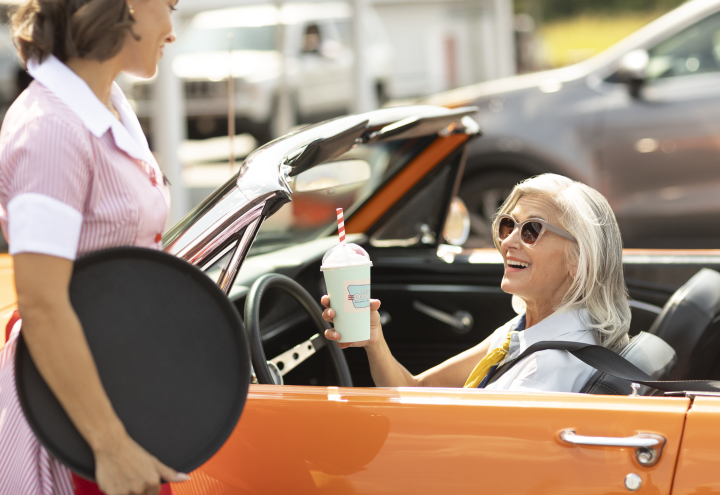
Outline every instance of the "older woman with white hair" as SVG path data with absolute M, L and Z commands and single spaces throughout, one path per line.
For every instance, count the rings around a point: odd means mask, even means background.
M 621 236 L 615 217 L 606 199 L 592 188 L 559 175 L 544 174 L 518 184 L 498 211 L 493 226 L 495 244 L 504 259 L 505 272 L 501 284 L 502 290 L 513 295 L 515 305 L 522 308 L 522 313 L 498 329 L 480 344 L 416 376 L 409 373 L 392 355 L 383 335 L 378 312 L 380 300 L 372 300 L 371 337 L 369 341 L 338 344 L 342 347 L 366 347 L 373 379 L 377 386 L 473 387 L 492 389 L 579 392 L 595 370 L 563 350 L 544 350 L 532 354 L 493 381 L 493 374 L 498 365 L 515 358 L 536 342 L 554 340 L 579 342 L 598 345 L 617 351 L 627 344 L 631 316 L 623 277 Z M 326 308 L 322 316 L 331 323 L 335 313 L 325 295 L 321 301 Z M 339 332 L 326 330 L 327 339 L 340 340 Z

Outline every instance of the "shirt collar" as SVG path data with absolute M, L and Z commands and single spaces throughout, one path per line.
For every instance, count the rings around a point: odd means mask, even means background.
M 132 157 L 151 164 L 155 161 L 149 149 L 148 144 L 137 119 L 121 89 L 114 82 L 111 91 L 111 101 L 120 115 L 121 123 L 96 96 L 84 80 L 53 55 L 49 55 L 41 64 L 35 58 L 28 61 L 28 71 L 32 77 L 44 86 L 66 105 L 80 118 L 87 129 L 98 138 L 102 137 L 110 128 L 116 146 Z
M 510 353 L 514 355 L 523 352 L 531 345 L 540 341 L 553 340 L 574 340 L 563 337 L 570 333 L 588 330 L 589 312 L 584 308 L 572 310 L 565 309 L 554 313 L 540 322 L 522 331 L 513 333 L 511 342 Z

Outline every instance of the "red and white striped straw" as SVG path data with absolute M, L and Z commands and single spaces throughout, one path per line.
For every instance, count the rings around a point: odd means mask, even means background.
M 336 210 L 338 226 L 339 240 L 341 245 L 346 245 L 345 234 L 345 230 L 343 214 L 343 208 L 337 208 Z

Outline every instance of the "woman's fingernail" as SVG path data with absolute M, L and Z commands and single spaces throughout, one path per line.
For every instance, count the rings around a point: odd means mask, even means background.
M 177 478 L 179 482 L 190 481 L 192 478 L 187 474 L 178 472 L 177 474 Z

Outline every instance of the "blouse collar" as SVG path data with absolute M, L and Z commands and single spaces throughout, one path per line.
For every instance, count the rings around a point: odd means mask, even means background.
M 511 339 L 510 354 L 514 355 L 523 352 L 531 345 L 540 341 L 555 340 L 577 340 L 577 337 L 568 335 L 577 332 L 587 332 L 590 319 L 589 311 L 585 308 L 571 310 L 565 309 L 554 313 L 540 322 L 522 331 L 513 333 Z M 520 317 L 518 317 L 512 321 L 517 322 Z
M 116 146 L 132 157 L 150 164 L 155 162 L 138 120 L 124 94 L 114 81 L 111 90 L 111 100 L 121 118 L 121 123 L 96 96 L 84 80 L 53 55 L 51 55 L 41 63 L 34 59 L 29 60 L 27 65 L 29 74 L 50 91 L 76 114 L 91 133 L 99 139 L 111 128 Z

